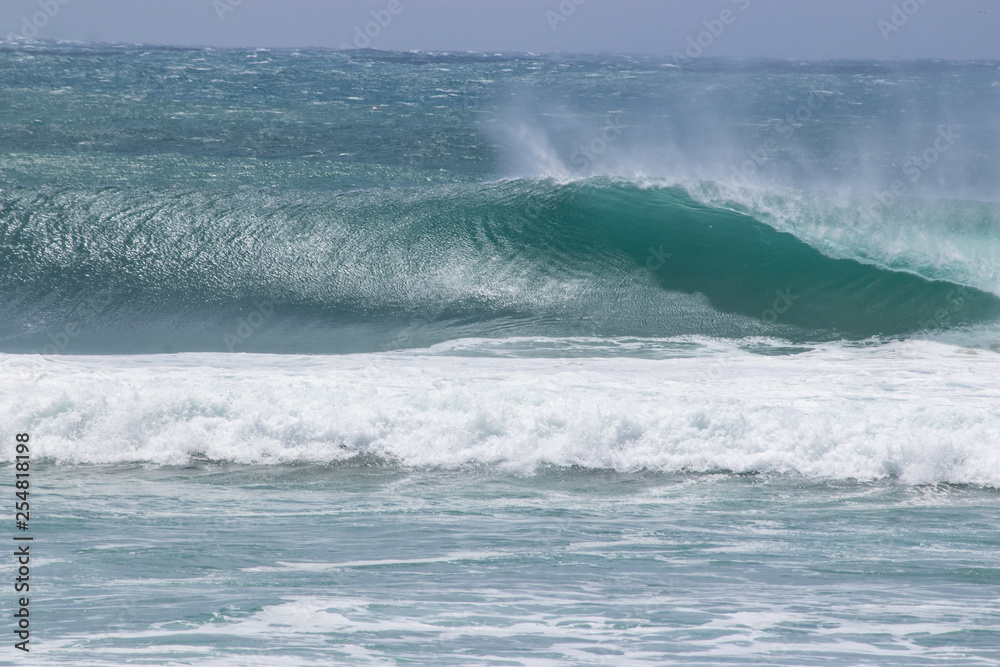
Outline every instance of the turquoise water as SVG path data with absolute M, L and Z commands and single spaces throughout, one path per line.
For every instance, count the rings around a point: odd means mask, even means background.
M 702 60 L 686 65 L 642 57 L 187 49 L 6 41 L 0 44 L 0 434 L 32 434 L 32 652 L 18 664 L 296 665 L 373 664 L 997 665 L 998 489 L 1000 485 L 1000 127 L 1000 68 L 996 62 L 798 62 Z M 4 435 L 0 450 L 12 462 L 14 442 Z
M 994 63 L 706 62 L 685 69 L 650 58 L 305 51 L 226 51 L 12 42 L 0 49 L 4 94 L 0 250 L 0 350 L 39 353 L 277 352 L 336 353 L 421 347 L 467 337 L 772 336 L 796 342 L 899 336 L 985 324 L 992 345 L 1000 312 L 996 198 L 1000 137 L 992 114 L 1000 88 Z M 234 334 L 248 316 L 260 321 L 247 336 Z M 66 326 L 83 323 L 70 343 L 61 335 Z

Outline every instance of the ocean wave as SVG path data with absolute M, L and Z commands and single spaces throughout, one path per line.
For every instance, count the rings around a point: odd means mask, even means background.
M 1000 297 L 989 290 L 992 264 L 973 253 L 984 244 L 947 239 L 948 261 L 938 261 L 920 250 L 929 232 L 912 232 L 914 247 L 881 250 L 816 233 L 815 217 L 825 215 L 826 228 L 843 223 L 823 208 L 808 209 L 801 197 L 776 214 L 779 193 L 741 205 L 719 186 L 651 186 L 622 180 L 595 179 L 565 183 L 529 180 L 340 192 L 104 188 L 96 192 L 64 187 L 10 188 L 0 197 L 0 315 L 5 323 L 0 342 L 5 351 L 72 352 L 250 351 L 265 352 L 345 352 L 422 346 L 465 336 L 776 336 L 798 342 L 908 335 L 991 323 L 1000 318 Z
M 898 479 L 909 484 L 943 482 L 1000 485 L 1000 455 L 994 445 L 1000 435 L 1000 397 L 994 379 L 1000 371 L 1000 355 L 930 342 L 913 341 L 873 347 L 833 344 L 792 355 L 774 356 L 713 344 L 674 358 L 507 358 L 458 356 L 443 350 L 352 355 L 189 355 L 57 357 L 0 354 L 0 428 L 31 432 L 34 457 L 68 464 L 137 463 L 184 465 L 199 459 L 257 464 L 351 464 L 361 461 L 392 467 L 449 468 L 487 467 L 527 474 L 546 466 L 592 469 L 795 474 L 818 479 Z

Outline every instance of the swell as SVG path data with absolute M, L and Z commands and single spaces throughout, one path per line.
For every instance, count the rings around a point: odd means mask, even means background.
M 11 188 L 0 197 L 0 350 L 64 352 L 257 351 L 341 352 L 420 346 L 464 336 L 671 336 L 693 334 L 723 337 L 773 336 L 801 342 L 902 335 L 992 322 L 1000 318 L 1000 298 L 983 290 L 858 258 L 832 257 L 748 214 L 697 203 L 678 187 L 644 187 L 606 180 L 565 184 L 525 180 L 473 185 L 463 184 L 348 192 L 145 189 Z

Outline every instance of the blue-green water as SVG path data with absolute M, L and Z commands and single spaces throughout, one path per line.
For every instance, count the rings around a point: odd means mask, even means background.
M 215 351 L 325 353 L 420 347 L 465 337 L 777 336 L 799 342 L 903 335 L 973 325 L 994 326 L 1000 316 L 996 191 L 999 140 L 992 111 L 998 98 L 998 69 L 993 63 L 709 62 L 682 68 L 654 59 L 425 54 L 184 50 L 46 44 L 4 48 L 0 225 L 0 345 L 5 351 L 79 353 Z M 265 320 L 250 337 L 232 335 L 240 320 L 259 310 Z M 53 341 L 67 325 L 86 320 L 69 346 Z
M 46 664 L 359 664 L 544 664 L 990 665 L 1000 659 L 1000 605 L 995 594 L 1000 570 L 996 491 L 966 487 L 793 480 L 769 476 L 640 474 L 550 469 L 525 478 L 482 471 L 418 472 L 367 466 L 250 468 L 200 463 L 157 469 L 129 466 L 82 468 L 44 467 L 35 474 L 47 484 L 35 546 L 44 556 L 42 597 L 37 620 Z
M 701 60 L 685 65 L 641 57 L 186 49 L 37 42 L 0 43 L 0 431 L 5 459 L 14 460 L 13 433 L 32 434 L 32 633 L 30 657 L 5 646 L 1 659 L 41 665 L 581 664 L 992 665 L 1000 662 L 997 594 L 1000 467 L 1000 126 L 1000 67 L 994 62 L 801 62 Z

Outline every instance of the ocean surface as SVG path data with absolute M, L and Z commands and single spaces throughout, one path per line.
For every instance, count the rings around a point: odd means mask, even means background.
M 766 61 L 571 55 L 230 50 L 0 41 L 0 427 L 5 487 L 13 494 L 14 433 L 31 433 L 32 639 L 30 658 L 4 646 L 2 664 L 73 665 L 950 665 L 1000 665 L 1000 85 L 1000 62 Z M 4 581 L 14 578 L 13 560 L 0 559 Z

